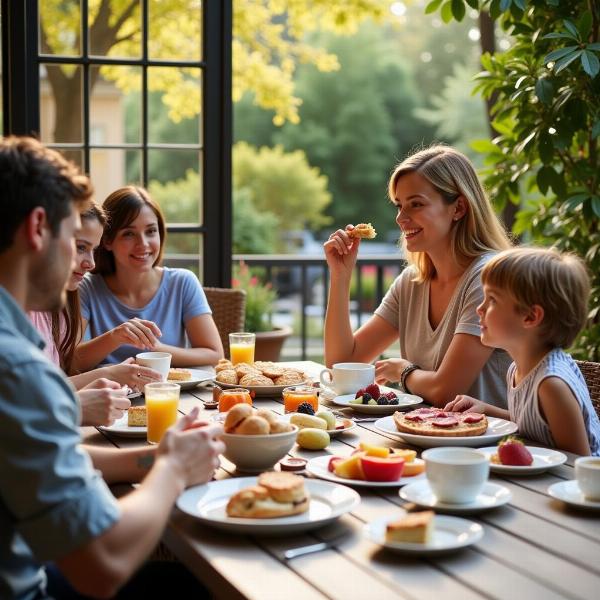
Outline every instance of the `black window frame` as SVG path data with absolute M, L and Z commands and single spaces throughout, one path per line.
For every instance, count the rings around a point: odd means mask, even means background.
M 89 67 L 102 64 L 132 65 L 142 67 L 142 139 L 139 145 L 122 144 L 123 149 L 139 149 L 142 153 L 142 185 L 148 185 L 148 149 L 169 148 L 166 144 L 148 144 L 147 119 L 147 69 L 157 66 L 182 67 L 199 67 L 202 71 L 202 124 L 203 138 L 198 146 L 178 145 L 174 147 L 201 151 L 202 192 L 202 224 L 168 224 L 169 234 L 191 233 L 204 236 L 201 268 L 203 283 L 210 286 L 227 287 L 231 286 L 232 250 L 231 151 L 232 147 L 231 47 L 232 43 L 232 0 L 202 0 L 202 61 L 149 60 L 147 53 L 148 0 L 140 0 L 142 15 L 142 56 L 138 59 L 117 59 L 89 56 L 87 45 L 87 27 L 82 27 L 82 55 L 78 57 L 64 57 L 40 54 L 38 50 L 38 0 L 1 0 L 2 14 L 2 48 L 3 122 L 4 134 L 40 136 L 39 70 L 40 64 L 77 64 L 83 66 L 83 144 L 72 147 L 83 150 L 85 171 L 90 172 L 90 149 L 99 147 L 90 144 L 89 118 Z M 82 26 L 87 22 L 88 0 L 81 0 Z M 121 145 L 102 145 L 103 148 L 121 148 Z M 71 144 L 52 144 L 63 148 Z

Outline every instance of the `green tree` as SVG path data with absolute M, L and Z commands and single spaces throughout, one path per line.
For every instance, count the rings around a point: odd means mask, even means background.
M 433 0 L 426 9 L 431 12 L 440 8 L 446 20 L 463 18 L 468 5 L 479 10 L 487 10 L 514 39 L 512 47 L 503 54 L 484 55 L 482 61 L 485 71 L 479 75 L 478 91 L 487 99 L 495 95 L 493 128 L 499 133 L 492 141 L 482 140 L 473 145 L 486 155 L 486 181 L 493 197 L 500 207 L 508 203 L 521 204 L 521 190 L 527 190 L 532 195 L 519 213 L 515 227 L 516 233 L 526 233 L 538 244 L 554 244 L 563 249 L 575 252 L 586 259 L 592 278 L 591 308 L 588 327 L 582 332 L 574 348 L 575 354 L 589 360 L 600 360 L 600 167 L 598 153 L 598 137 L 600 133 L 600 7 L 596 1 L 574 0 L 567 2 L 555 0 L 461 0 Z

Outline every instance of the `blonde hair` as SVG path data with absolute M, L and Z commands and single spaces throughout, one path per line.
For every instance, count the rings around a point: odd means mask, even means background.
M 395 192 L 398 181 L 404 175 L 415 172 L 425 178 L 441 196 L 444 202 L 449 205 L 455 202 L 459 196 L 463 197 L 467 207 L 464 217 L 453 223 L 451 234 L 451 251 L 454 259 L 460 264 L 486 253 L 503 250 L 512 247 L 510 241 L 481 185 L 471 161 L 459 151 L 445 145 L 435 145 L 429 148 L 421 150 L 408 157 L 396 166 L 389 180 L 388 193 L 391 201 L 395 202 Z M 404 251 L 409 264 L 413 266 L 417 273 L 416 281 L 421 282 L 431 278 L 434 273 L 434 265 L 426 252 L 408 252 L 404 242 Z
M 525 312 L 535 305 L 541 306 L 545 312 L 539 331 L 541 339 L 554 347 L 567 348 L 571 345 L 587 321 L 590 282 L 587 270 L 582 260 L 574 254 L 562 253 L 553 248 L 520 247 L 501 252 L 490 260 L 482 271 L 482 282 L 508 292 L 516 302 L 518 310 Z

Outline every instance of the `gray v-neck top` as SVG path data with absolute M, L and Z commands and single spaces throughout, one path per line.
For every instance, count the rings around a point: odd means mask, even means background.
M 411 267 L 407 267 L 396 279 L 374 313 L 391 324 L 399 332 L 400 356 L 418 365 L 425 370 L 436 371 L 439 367 L 455 334 L 464 334 L 480 336 L 479 320 L 476 309 L 483 299 L 483 291 L 480 274 L 485 263 L 491 258 L 492 254 L 486 254 L 472 262 L 460 279 L 442 319 L 436 328 L 432 328 L 429 319 L 429 281 L 419 283 L 412 281 L 416 271 Z M 506 408 L 506 375 L 511 359 L 505 351 L 495 349 L 467 394 L 499 407 Z

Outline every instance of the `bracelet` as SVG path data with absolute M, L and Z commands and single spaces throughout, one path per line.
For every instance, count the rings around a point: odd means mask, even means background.
M 412 372 L 416 370 L 421 369 L 421 367 L 413 363 L 409 363 L 403 370 L 400 377 L 400 386 L 402 390 L 406 393 L 410 394 L 411 393 L 406 384 L 406 379 L 408 375 Z

